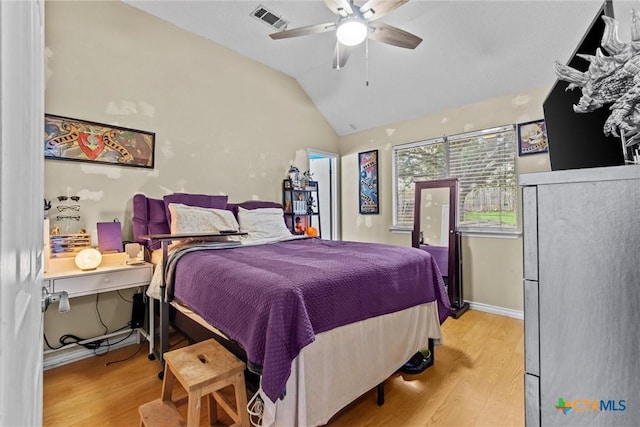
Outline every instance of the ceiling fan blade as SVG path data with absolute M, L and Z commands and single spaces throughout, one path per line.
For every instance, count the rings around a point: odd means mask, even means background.
M 414 49 L 422 42 L 421 38 L 398 28 L 384 23 L 370 23 L 370 27 L 375 30 L 368 34 L 368 38 L 380 42 L 403 48 Z
M 350 2 L 347 0 L 324 0 L 325 5 L 334 13 L 343 16 L 347 14 L 352 14 L 353 12 Z M 341 9 L 347 13 L 345 14 L 341 13 L 340 12 Z
M 335 29 L 335 23 L 327 23 L 323 24 L 319 24 L 296 28 L 292 29 L 269 34 L 270 37 L 275 40 L 280 39 L 295 37 L 326 32 Z
M 410 0 L 370 0 L 360 7 L 360 11 L 364 16 L 370 9 L 374 15 L 367 16 L 368 21 L 374 21 L 386 15 L 397 8 L 408 2 Z
M 343 45 L 337 42 L 334 52 L 333 61 L 333 68 L 338 69 L 344 67 L 350 55 L 351 47 Z

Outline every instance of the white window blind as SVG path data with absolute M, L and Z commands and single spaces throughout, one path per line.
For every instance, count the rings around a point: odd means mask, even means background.
M 394 227 L 412 229 L 413 223 L 415 182 L 450 177 L 458 178 L 460 184 L 459 205 L 459 229 L 465 231 L 492 232 L 512 232 L 517 229 L 516 218 L 516 138 L 514 125 L 412 143 L 393 147 L 394 159 L 393 169 L 394 189 Z
M 414 198 L 415 200 L 414 182 L 420 181 L 445 178 L 447 175 L 445 145 L 443 137 L 433 140 L 394 147 L 394 168 L 395 196 L 394 223 L 395 227 L 413 228 Z
M 514 231 L 516 227 L 516 172 L 515 167 L 516 139 L 513 125 L 499 128 L 448 137 L 449 151 L 449 164 L 450 176 L 459 179 L 459 229 L 470 231 Z

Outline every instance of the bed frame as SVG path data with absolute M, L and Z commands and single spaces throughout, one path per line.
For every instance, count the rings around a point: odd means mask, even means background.
M 158 374 L 159 380 L 164 378 L 164 355 L 169 349 L 169 329 L 170 325 L 177 331 L 187 338 L 190 344 L 213 338 L 240 359 L 247 364 L 248 360 L 245 351 L 240 344 L 235 341 L 216 333 L 194 321 L 176 309 L 172 307 L 166 296 L 166 284 L 164 278 L 164 274 L 168 252 L 167 247 L 171 240 L 189 238 L 207 238 L 234 235 L 242 235 L 247 233 L 235 233 L 231 234 L 189 234 L 173 235 L 169 234 L 153 235 L 146 235 L 140 236 L 145 240 L 157 240 L 162 243 L 163 275 L 163 280 L 161 288 L 161 300 L 158 301 L 160 322 L 159 348 L 153 347 L 150 354 L 150 359 L 157 359 L 162 369 Z M 260 376 L 249 369 L 245 369 L 245 377 L 247 385 L 252 394 L 258 391 Z M 434 340 L 430 338 L 428 342 L 428 347 L 430 354 L 421 372 L 435 363 Z M 377 405 L 381 407 L 384 403 L 384 381 L 377 385 Z M 155 300 L 150 303 L 155 304 Z
M 161 231 L 168 230 L 168 225 L 160 224 L 167 219 L 156 215 L 159 224 L 155 227 L 150 227 L 150 223 L 153 223 L 153 215 L 150 211 L 149 203 L 157 203 L 163 201 L 155 199 L 149 199 L 143 195 L 139 194 L 134 197 L 134 240 L 142 244 L 149 249 L 153 249 L 152 242 L 156 242 L 156 249 L 159 242 L 162 252 L 163 283 L 161 289 L 161 299 L 149 302 L 155 307 L 153 311 L 159 315 L 159 342 L 157 346 L 153 343 L 149 356 L 150 360 L 157 359 L 161 367 L 158 378 L 162 379 L 164 375 L 164 353 L 169 351 L 169 334 L 170 326 L 187 338 L 190 343 L 199 342 L 211 338 L 217 341 L 237 357 L 247 363 L 247 354 L 240 344 L 203 326 L 172 306 L 166 297 L 166 283 L 164 283 L 164 274 L 168 252 L 168 244 L 173 240 L 184 238 L 196 238 L 217 237 L 221 235 L 203 234 L 173 235 L 165 233 L 157 234 L 148 234 L 153 229 Z M 259 389 L 260 376 L 246 368 L 245 375 L 248 388 L 253 394 Z M 434 345 L 434 340 L 429 337 L 428 346 L 430 353 L 425 369 L 432 366 L 435 360 Z M 377 404 L 381 406 L 384 402 L 384 380 L 377 385 Z M 276 203 L 270 202 L 246 202 L 251 208 L 281 206 Z M 145 210 L 141 218 L 140 209 Z M 231 205 L 231 211 L 237 205 Z M 160 208 L 156 206 L 156 211 Z

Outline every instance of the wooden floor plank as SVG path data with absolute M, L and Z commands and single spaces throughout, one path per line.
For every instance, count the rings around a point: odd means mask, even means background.
M 419 427 L 426 426 L 523 426 L 524 422 L 523 321 L 471 310 L 458 319 L 449 319 L 443 324 L 444 343 L 436 348 L 436 364 L 419 375 L 394 374 L 385 384 L 385 405 L 377 407 L 375 390 L 371 390 L 334 416 L 328 425 L 333 427 L 364 426 L 378 427 L 387 426 Z M 138 406 L 160 397 L 161 381 L 157 378 L 159 364 L 148 360 L 145 347 L 126 362 L 105 365 L 109 362 L 121 359 L 133 354 L 139 346 L 130 346 L 110 352 L 103 356 L 94 357 L 46 371 L 44 375 L 44 426 L 50 427 L 65 426 L 138 426 Z M 229 424 L 231 420 L 221 412 L 221 420 Z M 202 411 L 202 425 L 206 425 L 206 411 Z M 186 408 L 180 408 L 182 414 L 186 417 Z

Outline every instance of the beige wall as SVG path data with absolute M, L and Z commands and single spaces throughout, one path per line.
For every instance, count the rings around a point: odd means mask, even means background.
M 72 224 L 69 233 L 85 227 L 95 237 L 97 222 L 118 219 L 123 223 L 124 239 L 131 239 L 131 197 L 139 191 L 155 198 L 176 191 L 213 194 L 227 193 L 231 201 L 254 199 L 281 201 L 281 183 L 292 161 L 303 170 L 307 168 L 307 147 L 329 152 L 338 152 L 338 137 L 295 80 L 279 72 L 142 12 L 119 1 L 46 1 L 46 113 L 156 132 L 155 168 L 147 169 L 50 160 L 45 161 L 45 198 L 52 199 L 59 195 L 81 195 L 81 222 Z M 56 341 L 61 333 L 84 335 L 103 332 L 95 318 L 94 297 L 72 299 L 72 312 L 65 314 L 47 313 L 46 331 L 50 341 Z M 103 320 L 112 328 L 123 326 L 130 317 L 131 306 L 112 296 L 104 299 Z
M 510 96 L 492 99 L 443 112 L 357 133 L 340 138 L 340 152 L 342 156 L 342 201 L 342 238 L 346 240 L 377 242 L 409 246 L 412 242 L 410 233 L 392 232 L 392 146 L 400 144 L 488 128 L 508 124 L 520 123 L 543 118 L 542 103 L 550 88 L 544 87 Z M 464 296 L 466 300 L 507 309 L 519 311 L 523 310 L 522 291 L 522 237 L 500 238 L 463 236 L 463 264 Z M 358 215 L 358 187 L 357 152 L 379 149 L 379 196 L 381 204 L 379 215 Z M 518 157 L 518 173 L 550 170 L 548 154 Z
M 391 233 L 391 145 L 541 118 L 541 104 L 548 88 L 491 100 L 432 115 L 338 138 L 294 79 L 117 1 L 68 2 L 46 1 L 46 112 L 155 132 L 156 136 L 155 169 L 144 169 L 47 160 L 45 164 L 45 198 L 52 199 L 59 195 L 81 195 L 81 221 L 67 231 L 85 228 L 94 235 L 96 221 L 122 220 L 125 239 L 131 239 L 131 197 L 139 191 L 155 198 L 174 191 L 228 194 L 233 201 L 252 199 L 280 200 L 280 180 L 285 177 L 290 162 L 306 169 L 306 147 L 341 154 L 342 233 L 343 239 L 410 245 L 410 234 Z M 468 237 L 463 240 L 465 293 L 467 300 L 521 311 L 521 240 Z M 64 332 L 84 336 L 103 333 L 95 311 L 95 296 L 72 299 L 72 312 L 60 315 L 51 306 L 46 317 L 45 332 L 53 345 Z M 379 148 L 380 215 L 358 215 L 357 152 Z M 113 330 L 130 320 L 130 305 L 112 292 L 100 298 L 101 319 Z M 519 159 L 519 172 L 549 170 L 546 154 Z M 130 290 L 121 294 L 130 300 Z

